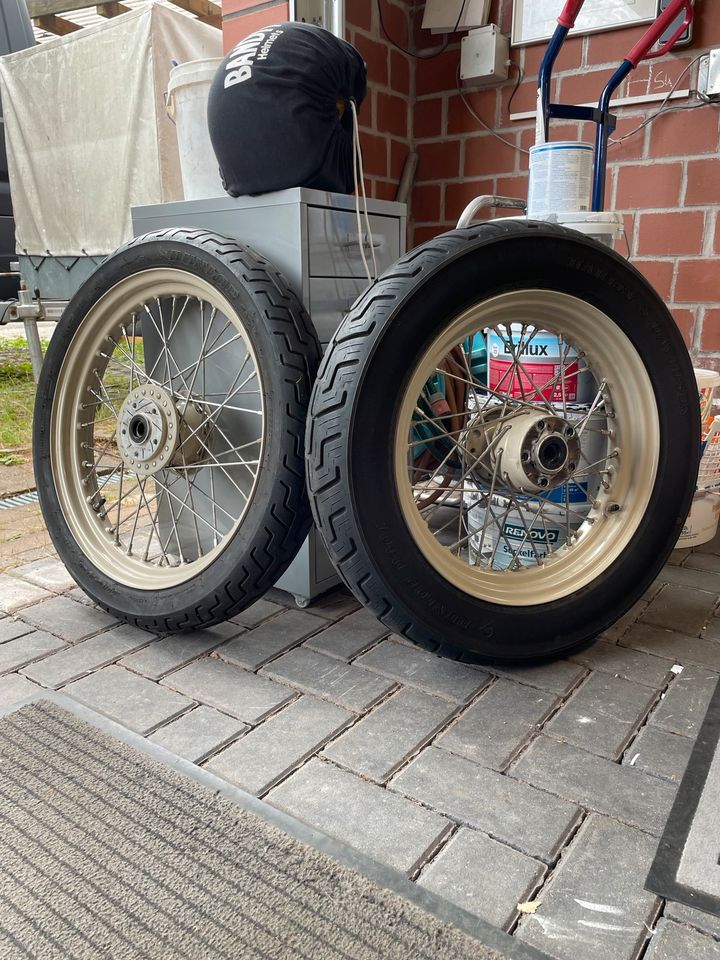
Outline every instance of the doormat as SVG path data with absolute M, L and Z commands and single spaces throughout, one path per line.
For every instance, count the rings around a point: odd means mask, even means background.
M 131 960 L 169 958 L 227 960 L 411 960 L 539 960 L 541 954 L 357 853 L 60 695 L 50 695 L 0 715 L 0 957 L 19 957 Z
M 720 782 L 720 682 L 713 695 L 685 774 L 679 786 L 677 795 L 647 879 L 646 888 L 666 898 L 690 905 L 720 917 Z

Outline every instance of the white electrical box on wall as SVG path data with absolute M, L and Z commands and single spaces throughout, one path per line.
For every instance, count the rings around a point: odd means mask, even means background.
M 496 24 L 490 24 L 484 27 L 471 31 L 462 39 L 461 48 L 460 78 L 464 86 L 488 86 L 506 81 L 509 74 L 509 38 L 504 35 Z

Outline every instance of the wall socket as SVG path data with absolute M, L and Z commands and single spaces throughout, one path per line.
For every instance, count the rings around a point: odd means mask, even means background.
M 714 100 L 720 100 L 720 49 L 714 49 L 701 58 L 699 65 L 698 81 L 697 85 L 698 93 L 702 94 Z

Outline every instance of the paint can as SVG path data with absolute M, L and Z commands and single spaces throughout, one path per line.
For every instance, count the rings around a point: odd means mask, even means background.
M 527 211 L 528 219 L 545 219 L 566 212 L 583 212 L 591 210 L 591 202 L 594 148 L 592 144 L 573 141 L 558 141 L 538 144 L 530 148 L 530 169 Z

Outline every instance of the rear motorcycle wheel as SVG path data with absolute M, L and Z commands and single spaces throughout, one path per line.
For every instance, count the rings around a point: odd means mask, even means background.
M 513 660 L 559 656 L 590 642 L 632 606 L 656 576 L 676 542 L 696 485 L 700 438 L 695 381 L 686 348 L 668 310 L 640 274 L 619 256 L 574 232 L 537 222 L 500 222 L 448 233 L 406 255 L 357 303 L 336 334 L 323 361 L 311 400 L 307 460 L 312 509 L 330 555 L 348 586 L 390 629 L 441 653 L 474 659 Z
M 49 346 L 39 385 L 34 424 L 35 469 L 43 514 L 57 552 L 84 591 L 108 611 L 147 629 L 165 632 L 207 626 L 226 620 L 262 595 L 286 569 L 307 533 L 311 521 L 304 480 L 303 450 L 307 404 L 319 357 L 318 342 L 304 308 L 273 266 L 237 241 L 198 230 L 173 229 L 133 240 L 102 264 L 72 299 Z

